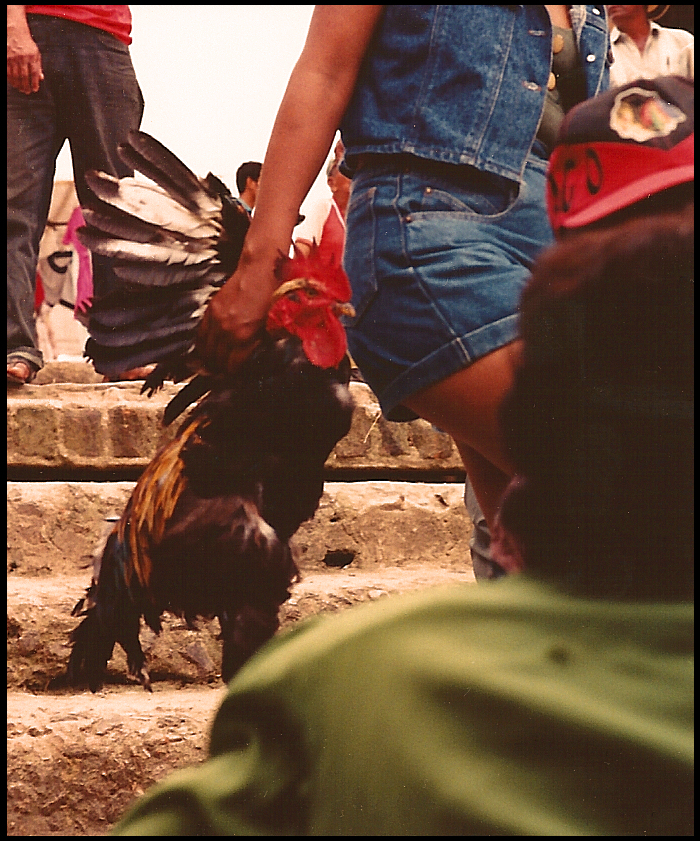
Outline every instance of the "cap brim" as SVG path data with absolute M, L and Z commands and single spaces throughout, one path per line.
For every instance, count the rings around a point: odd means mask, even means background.
M 668 189 L 694 180 L 694 133 L 667 150 L 636 143 L 584 143 L 558 146 L 553 150 L 548 167 L 547 205 L 549 218 L 554 230 L 580 228 Z
M 582 227 L 597 221 L 609 215 L 668 189 L 694 180 L 694 165 L 685 165 L 677 168 L 648 175 L 609 194 L 593 204 L 570 216 L 560 223 L 560 227 L 565 229 Z

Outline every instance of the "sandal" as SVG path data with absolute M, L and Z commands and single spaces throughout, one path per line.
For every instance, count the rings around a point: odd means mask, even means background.
M 10 357 L 7 362 L 7 381 L 8 385 L 24 385 L 32 382 L 36 376 L 37 370 L 35 370 L 27 360 L 17 357 Z

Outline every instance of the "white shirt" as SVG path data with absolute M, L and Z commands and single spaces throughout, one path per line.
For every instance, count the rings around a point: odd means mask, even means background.
M 651 30 L 642 54 L 631 38 L 613 26 L 611 33 L 611 41 L 614 60 L 610 70 L 610 86 L 614 87 L 641 78 L 649 79 L 661 75 L 670 75 L 675 74 L 694 78 L 694 36 L 685 30 L 662 27 L 651 21 Z

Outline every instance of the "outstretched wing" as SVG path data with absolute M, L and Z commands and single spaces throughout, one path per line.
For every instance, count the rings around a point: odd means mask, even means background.
M 168 378 L 182 380 L 194 372 L 193 348 L 197 326 L 212 295 L 235 270 L 249 223 L 248 215 L 220 180 L 211 174 L 201 180 L 182 161 L 158 141 L 144 132 L 133 131 L 118 151 L 125 162 L 150 180 L 120 178 L 94 171 L 85 176 L 100 205 L 84 210 L 86 226 L 79 231 L 80 239 L 92 253 L 110 259 L 121 285 L 93 302 L 89 315 L 89 337 L 85 352 L 98 372 L 113 377 L 124 371 L 154 363 L 159 364 L 146 387 L 155 390 Z

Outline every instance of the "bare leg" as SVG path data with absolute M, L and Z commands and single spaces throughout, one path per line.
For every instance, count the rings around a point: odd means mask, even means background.
M 514 342 L 488 355 L 448 378 L 412 396 L 406 404 L 418 414 L 452 436 L 456 443 L 477 497 L 488 523 L 491 527 L 500 498 L 514 471 L 504 449 L 498 418 L 498 411 L 502 401 L 512 384 L 520 347 L 520 342 Z
M 490 579 L 500 577 L 503 573 L 502 569 L 493 559 L 491 551 L 491 534 L 486 519 L 475 495 L 472 483 L 467 475 L 465 480 L 464 497 L 465 507 L 473 525 L 472 534 L 469 541 L 469 546 L 474 574 L 477 580 Z
M 489 526 L 491 526 L 502 496 L 511 477 L 492 464 L 471 447 L 455 440 L 475 495 Z

